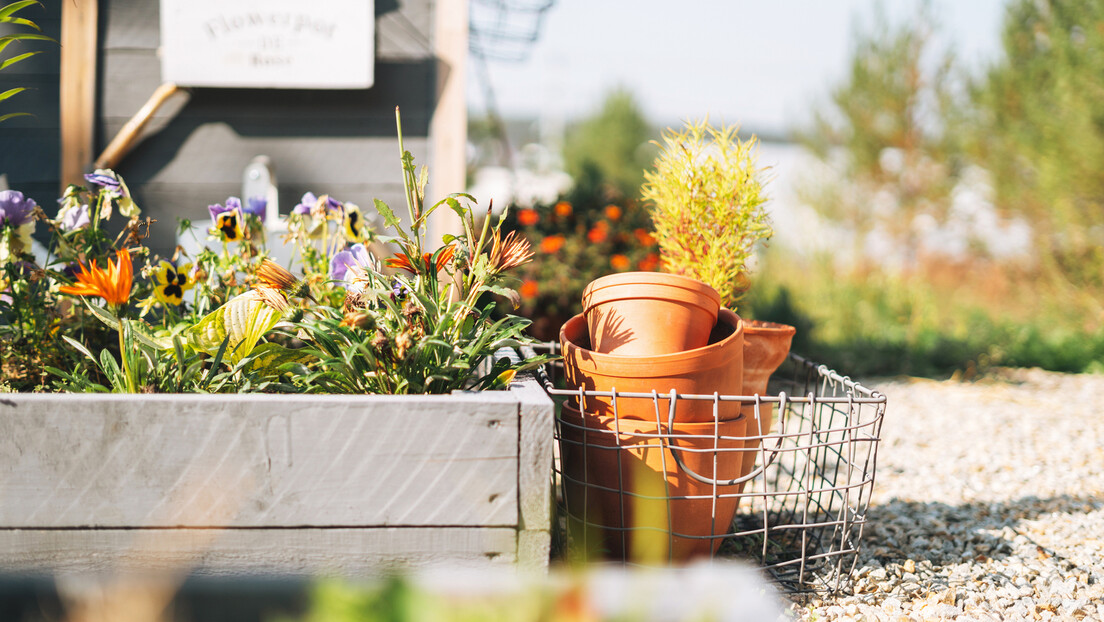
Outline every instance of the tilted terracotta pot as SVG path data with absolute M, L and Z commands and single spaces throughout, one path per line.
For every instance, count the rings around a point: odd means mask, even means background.
M 589 391 L 608 391 L 649 393 L 656 390 L 661 398 L 673 389 L 680 394 L 705 394 L 740 395 L 743 381 L 743 325 L 736 313 L 721 308 L 715 328 L 706 340 L 710 343 L 700 348 L 662 355 L 636 356 L 601 353 L 589 349 L 585 317 L 577 315 L 563 325 L 560 333 L 567 387 Z M 661 399 L 617 397 L 617 416 L 626 419 L 655 420 L 657 404 L 666 420 L 668 400 Z M 676 409 L 676 422 L 714 421 L 714 405 L 713 401 L 679 400 Z M 600 416 L 614 417 L 613 400 L 609 397 L 586 396 L 584 405 L 586 412 Z M 719 420 L 727 420 L 739 417 L 740 403 L 733 401 L 718 402 Z
M 691 478 L 686 469 L 710 480 L 733 480 L 740 471 L 746 419 L 741 416 L 729 421 L 675 424 L 670 430 L 665 422 L 620 419 L 590 414 L 582 416 L 569 400 L 563 405 L 559 423 L 562 473 L 569 531 L 577 546 L 586 546 L 584 553 L 643 563 L 681 562 L 715 553 L 730 527 L 738 504 L 738 486 L 715 486 Z
M 769 378 L 787 358 L 796 328 L 788 325 L 756 320 L 744 320 L 743 380 L 742 395 L 766 395 Z M 742 477 L 750 473 L 760 452 L 756 451 L 760 447 L 761 439 L 757 438 L 770 433 L 773 422 L 774 403 L 760 403 L 758 417 L 755 404 L 745 404 L 741 412 L 748 421 L 747 428 L 748 440 L 745 447 L 752 450 L 743 452 Z
M 720 307 L 720 296 L 712 287 L 698 280 L 678 275 L 653 272 L 629 272 L 609 275 L 592 281 L 584 290 L 582 302 L 593 350 L 601 353 L 627 355 L 661 355 L 699 348 L 706 345 L 717 318 Z

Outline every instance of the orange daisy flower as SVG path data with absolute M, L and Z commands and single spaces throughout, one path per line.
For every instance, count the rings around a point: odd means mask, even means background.
M 642 228 L 638 228 L 634 230 L 634 234 L 639 242 L 645 246 L 652 246 L 655 242 L 655 238 L 646 230 Z
M 624 254 L 616 254 L 610 257 L 610 266 L 616 270 L 627 270 L 631 264 L 630 260 Z
M 58 290 L 63 293 L 79 296 L 100 296 L 110 305 L 122 305 L 128 302 L 132 285 L 133 273 L 133 268 L 128 248 L 116 251 L 117 261 L 107 260 L 107 269 L 101 269 L 97 264 L 96 260 L 92 260 L 89 266 L 80 263 L 80 270 L 76 275 L 77 283 L 73 285 L 63 286 Z
M 606 218 L 612 221 L 616 221 L 620 219 L 622 215 L 622 210 L 619 206 L 611 204 L 611 205 L 606 206 L 605 211 Z
M 608 236 L 608 226 L 604 221 L 597 224 L 597 225 L 588 231 L 587 236 L 590 242 L 597 244 L 605 241 Z
M 418 271 L 406 254 L 397 252 L 395 257 L 386 259 L 385 262 L 388 267 L 406 270 L 412 274 L 417 275 Z M 449 261 L 453 258 L 455 251 L 455 246 L 449 245 L 439 252 L 437 257 L 435 267 L 435 273 L 440 272 Z M 431 265 L 432 257 L 433 253 L 423 253 L 422 260 L 422 265 L 427 266 Z
M 555 204 L 554 209 L 555 214 L 560 217 L 566 217 L 570 216 L 573 212 L 573 207 L 568 201 L 562 201 Z
M 659 265 L 659 257 L 654 253 L 650 253 L 638 263 L 637 268 L 641 271 L 653 271 L 657 269 Z

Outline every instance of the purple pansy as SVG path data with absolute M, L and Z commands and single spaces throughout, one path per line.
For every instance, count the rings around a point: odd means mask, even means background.
M 245 213 L 250 214 L 263 219 L 265 215 L 267 204 L 267 200 L 261 197 L 251 197 L 247 199 L 247 204 L 244 209 Z
M 58 225 L 65 231 L 72 231 L 91 225 L 88 204 L 80 204 L 69 208 L 63 211 Z
M 0 191 L 0 227 L 7 226 L 18 228 L 30 222 L 34 211 L 37 205 L 33 199 L 24 196 L 22 192 L 11 190 Z
M 293 208 L 293 213 L 303 215 L 310 214 L 319 200 L 317 196 L 310 192 L 306 192 L 302 197 L 300 203 Z M 326 198 L 326 207 L 327 211 L 341 210 L 343 206 L 341 202 L 327 195 Z
M 356 244 L 335 254 L 331 260 L 330 267 L 330 275 L 333 280 L 338 281 L 346 281 L 347 273 L 351 267 L 359 267 L 366 268 L 370 266 L 371 258 L 369 253 L 363 244 Z
M 85 180 L 91 185 L 97 186 L 112 191 L 118 192 L 121 185 L 120 181 L 114 173 L 109 170 L 103 169 L 98 169 L 93 173 L 84 175 Z
M 235 210 L 242 211 L 241 208 L 242 207 L 240 199 L 236 197 L 228 197 L 225 206 L 221 204 L 213 204 L 208 207 L 212 221 L 217 221 L 219 215 L 228 212 Z

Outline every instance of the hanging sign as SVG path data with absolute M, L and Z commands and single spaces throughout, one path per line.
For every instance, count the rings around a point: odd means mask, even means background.
M 374 23 L 374 0 L 209 0 L 160 0 L 161 30 L 162 80 L 185 86 L 259 88 L 357 89 L 370 87 L 373 83 Z

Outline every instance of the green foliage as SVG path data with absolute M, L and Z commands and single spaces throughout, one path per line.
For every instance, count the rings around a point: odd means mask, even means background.
M 314 345 L 306 351 L 318 359 L 317 365 L 297 370 L 306 391 L 365 393 L 448 393 L 457 389 L 489 389 L 507 384 L 518 371 L 541 364 L 545 359 L 514 361 L 493 356 L 499 349 L 519 345 L 525 340 L 522 334 L 529 321 L 511 313 L 497 319 L 492 318 L 493 303 L 481 303 L 484 296 L 495 293 L 516 300 L 517 294 L 506 286 L 506 271 L 526 263 L 533 256 L 525 238 L 501 234 L 502 219 L 493 224 L 489 211 L 479 224 L 471 206 L 473 197 L 454 193 L 427 208 L 424 194 L 429 179 L 426 169 L 416 170 L 412 154 L 403 150 L 400 124 L 399 139 L 409 225 L 408 229 L 384 202 L 376 200 L 375 207 L 393 235 L 379 237 L 396 245 L 401 251 L 385 263 L 399 272 L 389 273 L 374 259 L 349 269 L 353 274 L 343 313 L 321 306 L 296 325 L 298 336 Z M 458 215 L 464 231 L 461 236 L 445 235 L 444 246 L 425 252 L 425 227 L 432 212 L 444 206 Z
M 15 47 L 16 53 L 5 58 L 4 54 L 12 43 L 21 43 L 29 41 L 48 41 L 56 43 L 52 38 L 41 34 L 41 28 L 32 20 L 16 14 L 34 5 L 43 6 L 36 0 L 19 0 L 0 7 L 0 24 L 10 24 L 18 28 L 29 29 L 35 31 L 19 30 L 0 36 L 0 70 L 6 69 L 39 53 L 39 49 L 20 53 L 19 46 Z M 15 87 L 0 93 L 0 103 L 26 90 L 24 87 Z M 24 112 L 0 114 L 0 122 L 14 117 L 30 115 Z
M 930 269 L 924 278 L 872 272 L 840 272 L 829 267 L 831 262 L 822 257 L 806 262 L 771 254 L 767 258 L 766 279 L 758 284 L 746 301 L 746 314 L 751 317 L 784 322 L 798 327 L 792 350 L 854 376 L 906 374 L 937 377 L 958 374 L 968 376 L 996 366 L 1039 367 L 1055 371 L 1090 372 L 1104 367 L 1104 329 L 1087 329 L 1061 305 L 1048 305 L 1039 300 L 1018 300 L 1013 290 L 1018 283 L 993 288 L 999 266 L 988 270 L 975 267 L 973 273 L 953 269 L 941 278 Z M 1024 291 L 1025 298 L 1038 298 Z
M 726 126 L 716 128 L 703 120 L 698 122 L 687 122 L 682 131 L 670 130 L 664 133 L 661 151 L 655 162 L 655 171 L 646 173 L 642 196 L 649 205 L 664 267 L 669 272 L 695 278 L 710 285 L 720 293 L 722 304 L 731 309 L 747 287 L 747 262 L 759 241 L 769 238 L 772 233 L 765 205 L 763 169 L 757 165 L 757 141 L 754 136 L 745 141 L 738 137 L 738 127 Z
M 832 91 L 829 107 L 816 112 L 811 126 L 799 133 L 801 141 L 834 172 L 805 184 L 800 190 L 803 200 L 829 219 L 855 233 L 855 256 L 859 258 L 867 235 L 876 230 L 904 251 L 906 263 L 912 264 L 919 255 L 918 217 L 925 215 L 944 221 L 951 205 L 951 192 L 961 173 L 961 146 L 957 131 L 962 111 L 952 83 L 955 74 L 951 55 L 945 53 L 934 68 L 927 62 L 933 51 L 931 18 L 923 11 L 916 19 L 899 26 L 890 26 L 881 12 L 871 30 L 858 36 L 848 77 Z
M 1014 0 L 1007 8 L 1003 36 L 1004 57 L 976 82 L 973 93 L 976 110 L 971 125 L 971 155 L 991 173 L 997 204 L 1009 213 L 1025 217 L 1033 228 L 1039 260 L 1052 276 L 1068 282 L 1070 291 L 1094 296 L 1098 303 L 1104 302 L 1104 177 L 1099 172 L 1104 169 L 1104 27 L 1104 4 L 1094 0 L 1071 0 L 1043 3 L 1026 0 Z
M 598 114 L 570 128 L 565 139 L 564 158 L 566 171 L 577 179 L 588 174 L 588 169 L 593 168 L 599 171 L 601 179 L 614 190 L 624 196 L 635 196 L 643 180 L 643 171 L 650 165 L 654 152 L 649 142 L 656 134 L 647 121 L 631 93 L 624 89 L 617 89 L 607 95 Z

